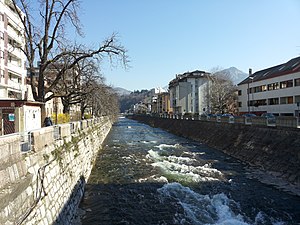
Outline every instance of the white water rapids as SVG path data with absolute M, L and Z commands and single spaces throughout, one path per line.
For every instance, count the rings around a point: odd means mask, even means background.
M 249 172 L 242 163 L 216 150 L 203 145 L 136 122 L 123 118 L 113 128 L 106 141 L 104 148 L 100 151 L 90 178 L 88 182 L 85 197 L 81 207 L 87 213 L 82 223 L 90 225 L 197 225 L 289 225 L 300 224 L 300 201 L 299 197 L 288 194 L 271 186 L 260 183 L 254 176 L 249 176 Z

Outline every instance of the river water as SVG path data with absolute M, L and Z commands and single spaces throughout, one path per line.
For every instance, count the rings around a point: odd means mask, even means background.
M 84 215 L 81 220 L 81 224 L 96 225 L 174 225 L 178 224 L 187 225 L 217 224 L 221 225 L 272 224 L 276 225 L 291 224 L 300 224 L 300 197 L 277 189 L 273 186 L 261 183 L 253 176 L 251 168 L 228 156 L 203 144 L 173 135 L 157 128 L 153 128 L 129 119 L 122 118 L 114 125 L 105 142 L 103 147 L 98 156 L 90 178 L 87 183 L 84 197 L 80 207 Z

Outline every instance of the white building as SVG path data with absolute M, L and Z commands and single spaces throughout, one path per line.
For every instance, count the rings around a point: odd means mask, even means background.
M 24 32 L 24 28 L 16 12 L 11 4 L 12 4 L 10 0 L 0 0 L 0 99 L 7 99 L 22 100 L 25 98 L 26 86 L 26 69 L 25 65 L 26 57 L 24 53 L 20 50 L 25 46 Z
M 171 108 L 173 108 L 173 112 L 176 114 L 193 113 L 198 113 L 200 114 L 210 112 L 209 102 L 208 99 L 209 73 L 202 71 L 197 70 L 192 72 L 187 72 L 183 74 L 177 75 L 175 79 L 171 80 L 169 84 L 169 88 Z
M 292 59 L 286 63 L 256 72 L 252 74 L 238 85 L 238 96 L 239 112 L 242 114 L 250 112 L 259 115 L 266 112 L 276 114 L 274 115 L 289 116 L 298 116 L 300 112 L 300 57 Z
M 25 64 L 26 60 L 26 55 L 20 50 L 24 48 L 25 44 L 24 33 L 24 28 L 19 17 L 10 0 L 0 0 L 0 135 L 8 134 L 18 132 L 22 132 L 36 129 L 41 127 L 41 104 L 37 102 L 29 101 L 33 99 L 28 98 L 27 93 L 26 78 L 27 72 Z M 24 15 L 20 10 L 19 12 L 24 16 Z

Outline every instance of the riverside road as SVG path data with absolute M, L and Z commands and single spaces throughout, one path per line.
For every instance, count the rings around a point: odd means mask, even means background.
M 81 220 L 82 224 L 96 225 L 174 225 L 178 224 L 187 225 L 215 224 L 238 225 L 254 224 L 259 225 L 267 225 L 300 224 L 300 197 L 278 189 L 274 186 L 261 183 L 255 177 L 254 169 L 216 150 L 190 140 L 173 135 L 157 128 L 153 128 L 135 121 L 124 118 L 120 118 L 119 122 L 114 125 L 97 157 L 91 176 L 87 183 L 84 198 L 80 206 L 84 214 Z

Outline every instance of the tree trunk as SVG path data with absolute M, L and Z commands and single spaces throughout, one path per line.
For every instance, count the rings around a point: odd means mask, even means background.
M 62 97 L 63 111 L 64 114 L 69 114 L 70 112 L 70 105 L 68 101 L 67 101 L 63 98 Z

